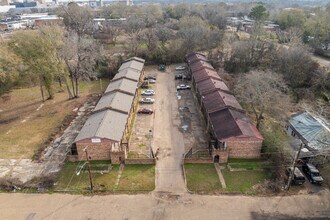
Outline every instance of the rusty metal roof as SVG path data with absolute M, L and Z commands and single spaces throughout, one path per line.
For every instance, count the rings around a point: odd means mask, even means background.
M 189 66 L 192 73 L 199 70 L 203 69 L 208 68 L 212 70 L 214 70 L 214 69 L 210 63 L 203 61 L 198 61 L 190 65 Z
M 199 81 L 201 82 L 197 83 L 197 89 L 200 95 L 202 96 L 213 91 L 220 90 L 226 91 L 229 92 L 229 89 L 223 81 L 216 79 L 210 78 L 203 81 Z
M 186 56 L 186 60 L 189 65 L 190 65 L 198 61 L 202 61 L 209 62 L 209 61 L 203 54 L 197 53 L 193 53 L 191 54 Z
M 204 68 L 203 69 L 193 72 L 192 71 L 192 75 L 196 83 L 197 83 L 204 80 L 211 78 L 209 77 L 216 79 L 221 80 L 221 78 L 218 74 L 214 69 Z
M 229 139 L 246 138 L 258 140 L 263 140 L 262 136 L 256 128 L 251 122 L 249 118 L 243 113 L 230 108 L 226 108 L 209 114 L 210 118 L 211 125 L 215 134 L 216 138 L 220 141 L 224 141 Z
M 207 112 L 211 112 L 222 109 L 227 107 L 231 107 L 235 109 L 243 111 L 242 107 L 241 106 L 233 95 L 227 93 L 220 90 L 217 90 L 215 91 L 202 96 L 202 102 Z

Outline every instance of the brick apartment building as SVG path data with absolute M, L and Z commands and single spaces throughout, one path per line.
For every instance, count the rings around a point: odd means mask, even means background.
M 137 101 L 137 92 L 138 84 L 143 74 L 144 68 L 144 60 L 139 58 L 134 57 L 127 60 L 122 64 L 114 78 L 109 84 L 103 95 L 94 109 L 92 113 L 77 136 L 71 149 L 71 154 L 67 156 L 69 160 L 86 160 L 85 149 L 87 149 L 90 160 L 110 160 L 111 158 L 112 163 L 119 163 L 124 161 L 127 157 L 127 153 L 129 149 L 129 139 L 128 135 L 130 126 Z
M 239 103 L 213 67 L 203 54 L 195 53 L 191 53 L 186 56 L 186 61 L 188 65 L 190 73 L 192 74 L 192 80 L 193 88 L 205 119 L 210 136 L 210 140 L 209 149 L 214 160 L 214 162 L 227 162 L 228 158 L 259 158 L 263 139 L 263 137 L 252 123 Z

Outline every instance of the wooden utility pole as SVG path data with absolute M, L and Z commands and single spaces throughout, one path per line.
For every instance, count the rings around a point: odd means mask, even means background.
M 90 167 L 89 156 L 88 158 L 87 146 L 84 150 L 86 155 L 87 165 L 89 175 L 90 185 L 90 191 L 93 192 L 93 185 L 91 173 Z
M 289 189 L 291 185 L 291 183 L 294 177 L 295 167 L 296 169 L 296 163 L 299 157 L 303 144 L 304 143 L 301 143 L 299 149 L 296 153 L 293 161 L 292 170 L 289 177 L 287 184 L 285 188 L 285 190 L 289 190 Z

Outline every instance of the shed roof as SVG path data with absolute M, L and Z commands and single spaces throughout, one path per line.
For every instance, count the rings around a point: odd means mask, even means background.
M 198 82 L 197 84 L 197 88 L 200 95 L 202 96 L 213 91 L 217 90 L 221 90 L 229 92 L 229 89 L 223 81 L 216 79 L 210 78 L 203 81 Z
M 194 53 L 192 54 L 187 56 L 186 59 L 189 65 L 190 65 L 198 61 L 202 61 L 209 62 L 209 60 L 202 54 L 198 53 Z
M 99 101 L 94 110 L 95 111 L 100 111 L 100 110 L 108 108 L 129 113 L 133 102 L 134 96 L 135 95 L 130 95 L 125 93 L 119 92 L 121 91 L 115 91 L 117 92 L 108 93 L 104 94 L 100 100 Z
M 216 79 L 221 80 L 221 78 L 218 74 L 214 69 L 204 68 L 202 69 L 201 69 L 197 71 L 192 72 L 192 75 L 195 81 L 195 82 L 199 82 L 210 78 L 210 77 Z
M 309 114 L 311 113 L 305 112 L 300 112 L 300 113 L 293 115 L 289 120 L 289 122 L 292 128 L 297 132 L 299 137 L 306 143 L 307 141 L 307 145 L 312 148 L 318 150 L 330 149 L 330 126 L 328 122 L 324 119 L 320 117 Z
M 132 61 L 133 60 L 143 63 L 145 63 L 145 60 L 141 58 L 137 57 L 132 57 L 124 61 L 125 62 Z
M 139 82 L 134 81 L 124 78 L 120 79 L 111 81 L 106 90 L 105 93 L 116 91 L 118 90 L 121 91 L 134 95 L 136 91 L 138 83 Z
M 193 72 L 206 68 L 210 68 L 208 69 L 214 70 L 214 69 L 210 63 L 203 61 L 198 61 L 194 63 L 190 65 L 189 65 L 191 72 Z
M 141 74 L 141 72 L 135 69 L 130 68 L 126 68 L 126 69 L 120 71 L 114 76 L 113 80 L 117 80 L 116 79 L 127 77 L 125 78 L 131 79 L 137 81 L 139 81 Z
M 120 142 L 124 133 L 126 124 L 127 122 L 128 114 L 126 114 L 111 110 L 106 110 L 104 111 L 98 112 L 91 115 L 86 122 L 76 138 L 74 142 L 77 142 L 86 139 L 92 138 L 94 137 L 103 138 L 115 141 Z
M 186 59 L 188 59 L 192 57 L 197 55 L 201 56 L 206 57 L 204 54 L 197 52 L 192 52 L 186 55 Z
M 249 118 L 243 113 L 230 108 L 226 108 L 209 114 L 210 118 L 211 125 L 216 136 L 219 141 L 224 141 L 231 138 L 247 138 L 259 140 L 263 140 L 262 136 L 256 128 L 251 122 Z
M 243 111 L 242 107 L 241 106 L 233 95 L 227 93 L 220 90 L 216 90 L 216 91 L 209 93 L 203 96 L 202 97 L 202 101 L 205 108 L 208 112 L 211 112 L 222 109 L 226 107 L 230 107 Z
M 138 70 L 138 71 L 142 71 L 144 66 L 144 63 L 138 62 L 140 61 L 131 60 L 130 61 L 124 62 L 119 69 L 119 71 L 123 70 L 127 68 L 130 68 Z

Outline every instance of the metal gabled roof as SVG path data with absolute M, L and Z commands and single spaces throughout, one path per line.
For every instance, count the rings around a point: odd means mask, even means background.
M 120 79 L 111 81 L 108 86 L 105 92 L 106 93 L 116 91 L 123 91 L 130 94 L 134 95 L 136 91 L 138 84 L 138 82 L 124 78 Z
M 130 95 L 119 91 L 118 91 L 111 93 L 107 93 L 102 96 L 95 108 L 94 111 L 100 111 L 100 110 L 108 108 L 109 109 L 115 109 L 119 111 L 123 111 L 124 112 L 129 113 L 134 99 L 134 95 Z
M 74 142 L 77 142 L 86 139 L 95 138 L 93 137 L 107 139 L 120 142 L 124 133 L 126 124 L 127 122 L 128 114 L 127 114 L 112 110 L 103 110 L 105 111 L 98 112 L 91 115 L 86 122 L 76 138 Z
M 141 74 L 141 72 L 135 69 L 129 68 L 125 68 L 127 69 L 124 69 L 120 71 L 114 76 L 113 80 L 116 80 L 122 78 L 127 78 L 135 81 L 139 81 Z
M 131 68 L 139 71 L 142 71 L 144 66 L 144 65 L 145 64 L 138 61 L 132 60 L 130 61 L 124 62 L 119 69 L 119 71 L 123 70 L 127 68 Z
M 330 149 L 330 127 L 329 123 L 322 118 L 317 116 L 312 115 L 307 112 L 302 112 L 292 116 L 289 120 L 289 123 L 293 129 L 297 132 L 299 137 L 310 147 L 314 149 L 319 150 Z

